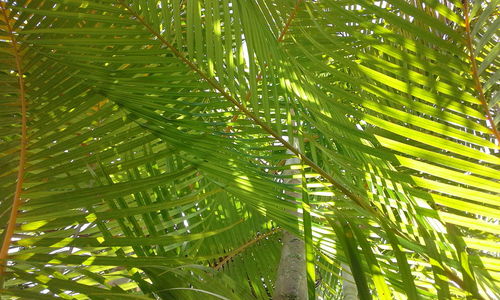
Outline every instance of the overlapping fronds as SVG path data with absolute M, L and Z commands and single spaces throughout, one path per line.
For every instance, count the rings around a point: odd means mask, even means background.
M 353 1 L 262 1 L 198 0 L 192 1 L 2 1 L 0 51 L 2 84 L 0 181 L 2 237 L 4 294 L 25 298 L 110 299 L 114 297 L 178 299 L 270 299 L 279 257 L 281 228 L 304 237 L 317 272 L 309 284 L 310 294 L 325 299 L 342 298 L 347 281 L 354 281 L 360 299 L 406 299 L 495 298 L 499 296 L 498 225 L 499 134 L 496 126 L 498 66 L 497 1 L 455 2 L 429 0 Z M 292 176 L 300 180 L 298 186 L 289 183 Z M 299 202 L 292 192 L 302 191 Z M 295 165 L 284 163 L 294 157 Z

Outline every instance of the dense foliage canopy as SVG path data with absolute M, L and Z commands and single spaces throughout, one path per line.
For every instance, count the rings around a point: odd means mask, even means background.
M 309 298 L 348 299 L 347 287 L 354 285 L 358 299 L 500 299 L 499 159 L 498 107 L 499 0 L 86 0 L 0 0 L 0 173 L 1 293 L 8 299 L 269 299 L 273 294 L 284 232 L 295 234 L 305 241 Z

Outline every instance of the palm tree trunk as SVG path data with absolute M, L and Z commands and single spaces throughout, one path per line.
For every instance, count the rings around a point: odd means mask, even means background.
M 305 245 L 303 239 L 300 238 L 287 231 L 284 231 L 282 239 L 283 245 L 280 262 L 278 269 L 274 292 L 272 300 L 307 300 L 308 295 L 307 284 L 306 259 L 305 252 Z M 290 184 L 301 185 L 301 179 L 292 178 L 286 181 Z M 291 158 L 286 161 L 286 165 L 297 164 L 301 162 L 296 158 Z M 286 170 L 283 174 L 290 175 L 299 173 L 297 170 Z M 300 201 L 301 197 L 301 193 L 288 193 Z
M 284 230 L 283 237 L 283 246 L 274 293 L 273 300 L 307 300 L 307 281 L 306 272 L 305 249 L 304 241 L 298 237 Z

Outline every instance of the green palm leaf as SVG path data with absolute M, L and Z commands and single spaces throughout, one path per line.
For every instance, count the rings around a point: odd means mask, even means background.
M 272 296 L 281 247 L 280 228 L 304 237 L 309 277 L 309 295 L 332 299 L 347 296 L 347 286 L 354 284 L 359 298 L 402 299 L 494 298 L 498 296 L 498 179 L 498 132 L 495 126 L 497 66 L 496 2 L 392 1 L 212 1 L 68 1 L 51 3 L 36 1 L 2 3 L 0 50 L 3 102 L 0 123 L 3 129 L 0 182 L 1 191 L 2 248 L 4 294 L 20 297 L 106 299 L 121 297 L 180 299 L 268 299 Z M 301 184 L 292 184 L 291 177 L 301 178 Z

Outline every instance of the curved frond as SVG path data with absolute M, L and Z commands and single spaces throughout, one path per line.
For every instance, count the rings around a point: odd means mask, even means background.
M 200 299 L 268 299 L 272 296 L 281 248 L 280 232 L 285 230 L 305 238 L 310 292 L 326 299 L 346 298 L 355 290 L 358 298 L 399 299 L 497 298 L 498 291 L 499 143 L 497 124 L 498 35 L 497 1 L 333 1 L 259 1 L 204 0 L 182 1 L 95 1 L 34 1 L 2 3 L 0 50 L 3 105 L 0 112 L 2 132 L 0 187 L 2 191 L 0 220 L 5 224 L 0 259 L 4 261 L 4 293 L 22 298 L 37 294 L 48 298 L 107 299 L 115 297 Z

